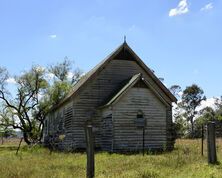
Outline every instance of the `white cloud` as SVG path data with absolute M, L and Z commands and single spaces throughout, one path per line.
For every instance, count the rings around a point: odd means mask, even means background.
M 38 98 L 41 100 L 44 96 L 43 94 L 38 94 Z
M 58 36 L 54 34 L 48 36 L 52 39 L 54 39 Z
M 181 0 L 176 8 L 171 9 L 169 13 L 169 15 L 170 17 L 180 15 L 185 14 L 189 12 L 187 0 Z
M 215 104 L 216 98 L 210 98 L 206 99 L 206 100 L 201 102 L 201 104 L 197 109 L 199 112 L 202 108 L 203 109 L 206 107 L 212 107 L 214 110 L 216 108 Z
M 213 9 L 213 4 L 211 3 L 209 3 L 207 4 L 199 10 L 203 11 L 208 11 L 212 9 Z
M 198 111 L 198 112 L 203 109 L 207 107 L 212 107 L 210 108 L 216 109 L 216 107 L 215 103 L 217 99 L 217 98 L 212 97 L 214 98 L 209 98 L 204 101 L 201 102 L 200 106 L 197 107 L 196 111 Z M 185 113 L 185 110 L 181 108 L 177 108 L 178 105 L 175 103 L 173 103 L 173 115 L 178 112 L 181 113 Z M 199 117 L 200 116 L 199 113 L 198 113 L 195 118 Z M 179 103 L 182 101 L 180 100 L 177 102 Z M 184 119 L 186 119 L 185 117 Z
M 53 73 L 47 73 L 46 75 L 46 79 L 49 80 L 53 79 L 55 76 Z
M 5 81 L 9 84 L 16 84 L 16 80 L 13 78 L 11 77 L 9 78 Z
M 181 91 L 179 92 L 178 93 L 179 97 L 181 98 L 183 94 L 183 92 Z
M 72 79 L 72 78 L 74 74 L 75 73 L 69 72 L 68 73 L 67 77 L 68 79 Z

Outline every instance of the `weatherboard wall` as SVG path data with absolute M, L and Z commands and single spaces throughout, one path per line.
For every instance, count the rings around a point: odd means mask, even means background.
M 145 138 L 144 136 L 145 144 L 145 149 L 162 149 L 166 146 L 167 140 L 166 123 L 167 125 L 166 111 L 166 107 L 154 94 L 150 89 L 146 88 L 142 88 L 134 87 L 129 90 L 113 107 L 113 115 L 114 151 L 141 151 L 143 148 L 143 128 L 136 126 L 136 122 L 137 116 L 138 111 L 142 111 L 144 117 L 146 122 L 145 127 Z
M 52 116 L 55 121 L 59 118 L 55 116 L 55 113 L 59 111 L 63 113 L 63 118 L 65 115 L 65 113 L 70 106 L 72 107 L 72 114 L 68 114 L 71 121 L 67 122 L 63 132 L 65 135 L 65 139 L 61 143 L 64 148 L 70 149 L 85 148 L 85 135 L 84 128 L 87 123 L 92 123 L 94 127 L 95 138 L 96 142 L 96 147 L 101 147 L 102 139 L 102 127 L 103 119 L 102 114 L 98 108 L 100 106 L 112 96 L 119 88 L 122 85 L 123 81 L 127 80 L 136 74 L 141 73 L 146 80 L 150 82 L 154 89 L 158 91 L 161 95 L 167 102 L 171 103 L 169 98 L 156 84 L 146 72 L 143 68 L 138 65 L 136 61 L 130 60 L 120 60 L 114 59 L 109 62 L 105 67 L 99 69 L 97 73 L 94 74 L 93 78 L 86 83 L 80 91 L 67 102 L 51 113 Z M 153 114 L 156 118 L 156 125 L 153 123 L 155 127 L 167 127 L 161 122 L 163 118 L 158 118 L 157 115 L 161 112 L 155 109 Z M 129 108 L 123 107 L 124 111 L 115 111 L 116 116 L 120 112 L 128 113 L 132 109 L 129 105 Z M 118 135 L 118 126 L 115 129 L 115 138 L 117 141 Z M 49 122 L 55 126 L 50 127 L 55 129 L 58 122 Z M 140 104 L 140 107 L 146 108 L 146 102 Z M 158 138 L 164 140 L 166 136 L 163 131 L 163 135 Z M 149 140 L 152 145 L 155 140 L 154 138 Z M 147 129 L 147 134 L 153 130 Z M 165 121 L 166 119 L 166 109 L 165 111 Z M 135 131 L 139 134 L 140 130 Z M 164 116 L 161 110 L 162 117 Z M 95 113 L 92 115 L 89 113 Z M 147 145 L 149 142 L 147 139 Z M 148 104 L 152 105 L 151 103 Z

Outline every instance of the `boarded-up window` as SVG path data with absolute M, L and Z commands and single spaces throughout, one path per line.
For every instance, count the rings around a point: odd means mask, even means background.
M 71 128 L 72 121 L 73 115 L 73 109 L 71 105 L 69 108 L 68 106 L 65 110 L 65 115 L 64 113 L 65 119 L 65 128 L 67 129 Z
M 64 127 L 64 122 L 63 115 L 60 111 L 58 115 L 58 120 L 59 124 L 58 125 L 58 129 L 59 131 L 63 131 Z
M 102 128 L 101 136 L 102 140 L 102 145 L 101 145 L 104 151 L 105 150 L 110 151 L 112 148 L 113 132 L 112 114 L 109 115 L 104 118 L 103 117 Z
M 52 118 L 51 120 L 51 114 L 49 114 L 48 123 L 48 133 L 50 136 L 51 132 L 51 126 L 52 120 L 51 122 Z

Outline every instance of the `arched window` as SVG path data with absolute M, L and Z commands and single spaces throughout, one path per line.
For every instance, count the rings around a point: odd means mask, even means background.
M 137 112 L 137 119 L 145 118 L 144 117 L 143 112 L 140 110 Z

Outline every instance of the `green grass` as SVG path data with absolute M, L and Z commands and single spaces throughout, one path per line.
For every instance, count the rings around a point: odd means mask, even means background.
M 222 165 L 219 164 L 214 166 L 207 164 L 206 152 L 204 158 L 200 154 L 200 140 L 178 140 L 174 152 L 166 153 L 155 155 L 145 155 L 144 158 L 141 154 L 133 155 L 129 155 L 102 153 L 97 153 L 95 158 L 96 162 L 96 178 L 174 178 L 187 178 L 191 177 L 202 178 L 222 178 Z M 18 156 L 15 155 L 16 146 L 11 144 L 3 146 L 0 145 L 0 178 L 70 178 L 80 178 L 85 177 L 86 161 L 86 155 L 79 153 L 59 153 L 53 152 L 51 155 L 48 149 L 38 147 L 30 148 L 24 145 Z M 217 141 L 218 149 L 217 147 L 218 157 L 218 161 L 222 160 L 222 141 Z

